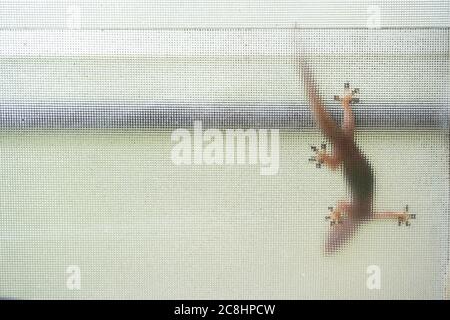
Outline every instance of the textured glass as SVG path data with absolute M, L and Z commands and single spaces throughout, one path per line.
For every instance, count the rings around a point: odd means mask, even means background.
M 0 1 L 0 298 L 32 298 L 267 299 L 361 299 L 443 299 L 449 297 L 448 257 L 449 249 L 449 26 L 450 6 L 448 1 L 178 1 L 7 1 Z M 374 171 L 373 212 L 407 212 L 415 215 L 408 226 L 384 217 L 364 224 L 347 243 L 328 255 L 323 247 L 332 226 L 325 218 L 338 202 L 351 199 L 342 168 L 334 171 L 308 160 L 314 153 L 310 146 L 333 148 L 316 125 L 301 75 L 301 60 L 308 63 L 325 106 L 340 126 L 343 122 L 343 110 L 333 96 L 343 94 L 345 82 L 361 90 L 353 110 L 356 121 L 355 142 Z M 196 122 L 221 134 L 233 129 L 254 130 L 262 140 L 261 132 L 279 129 L 279 162 L 274 175 L 262 175 L 262 163 L 218 164 L 195 163 L 196 145 L 192 144 L 192 164 L 178 165 L 173 161 L 174 135 L 181 128 L 193 134 Z

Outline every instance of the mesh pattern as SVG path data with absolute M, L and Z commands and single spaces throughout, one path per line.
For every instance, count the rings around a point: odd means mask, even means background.
M 85 1 L 72 4 L 65 1 L 1 1 L 0 15 L 0 298 L 69 298 L 232 299 L 366 298 L 373 299 L 444 298 L 448 289 L 447 269 L 448 263 L 449 136 L 448 131 L 449 89 L 449 6 L 447 1 L 298 1 L 232 2 L 202 1 L 156 3 L 136 0 L 120 4 L 110 1 Z M 353 107 L 356 125 L 354 143 L 360 155 L 368 161 L 374 173 L 373 214 L 387 212 L 415 214 L 408 227 L 399 218 L 380 218 L 345 232 L 353 234 L 332 255 L 323 253 L 330 233 L 342 227 L 324 219 L 344 201 L 352 201 L 352 189 L 340 167 L 334 171 L 307 159 L 316 155 L 310 147 L 325 144 L 330 155 L 344 143 L 338 139 L 328 141 L 317 126 L 299 76 L 299 56 L 308 61 L 327 109 L 340 127 L 344 123 L 343 110 L 333 95 L 342 95 L 344 81 L 360 89 L 360 103 Z M 238 128 L 246 133 L 244 163 L 227 163 L 227 132 Z M 176 164 L 173 153 L 185 141 L 188 163 Z M 381 26 L 368 28 L 367 22 L 379 8 Z M 255 163 L 251 163 L 252 134 L 258 143 Z M 267 131 L 270 143 L 268 155 L 262 152 Z M 267 166 L 275 166 L 274 174 L 261 174 Z M 195 131 L 196 120 L 201 124 L 200 139 Z M 216 164 L 206 164 L 208 155 Z

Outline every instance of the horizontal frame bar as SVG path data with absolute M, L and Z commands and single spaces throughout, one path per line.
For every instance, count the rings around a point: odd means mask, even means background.
M 161 103 L 160 104 L 108 105 L 97 106 L 93 104 L 86 104 L 73 106 L 61 105 L 18 106 L 18 105 L 0 106 L 0 129 L 123 129 L 168 128 L 191 127 L 195 121 L 202 121 L 203 128 L 248 128 L 315 129 L 315 122 L 308 106 L 243 106 L 172 104 Z M 448 130 L 449 117 L 448 106 L 439 106 L 373 105 L 354 107 L 357 129 L 387 129 L 391 130 L 406 129 L 441 129 Z M 330 107 L 329 111 L 337 121 L 342 121 L 342 108 Z

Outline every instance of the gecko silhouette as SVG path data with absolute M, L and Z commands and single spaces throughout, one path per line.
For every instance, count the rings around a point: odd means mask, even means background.
M 318 152 L 316 160 L 334 170 L 342 166 L 343 172 L 350 190 L 351 201 L 340 201 L 332 213 L 340 217 L 345 215 L 347 217 L 330 229 L 325 245 L 325 253 L 330 254 L 336 252 L 352 238 L 361 224 L 372 219 L 373 194 L 374 186 L 374 174 L 369 162 L 358 147 L 354 139 L 355 122 L 352 110 L 352 102 L 353 96 L 350 92 L 340 99 L 344 112 L 344 120 L 341 128 L 332 118 L 326 109 L 322 100 L 319 95 L 317 87 L 314 81 L 312 73 L 308 65 L 301 60 L 300 63 L 300 71 L 304 86 L 316 123 L 324 135 L 333 145 L 333 150 L 331 154 L 327 154 L 325 150 Z

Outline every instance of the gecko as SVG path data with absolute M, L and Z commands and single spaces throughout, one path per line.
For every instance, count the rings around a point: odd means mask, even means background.
M 351 240 L 362 224 L 372 219 L 373 194 L 375 181 L 372 167 L 364 154 L 359 148 L 354 139 L 355 123 L 352 107 L 353 94 L 348 93 L 341 100 L 344 116 L 342 128 L 335 122 L 327 110 L 319 94 L 318 89 L 309 66 L 300 59 L 300 72 L 307 98 L 316 123 L 325 137 L 335 146 L 330 154 L 323 150 L 317 154 L 317 160 L 333 170 L 342 167 L 343 173 L 350 192 L 350 200 L 339 201 L 334 211 L 335 215 L 341 216 L 345 214 L 346 218 L 329 230 L 324 250 L 326 254 L 331 254 L 342 248 L 345 244 Z

